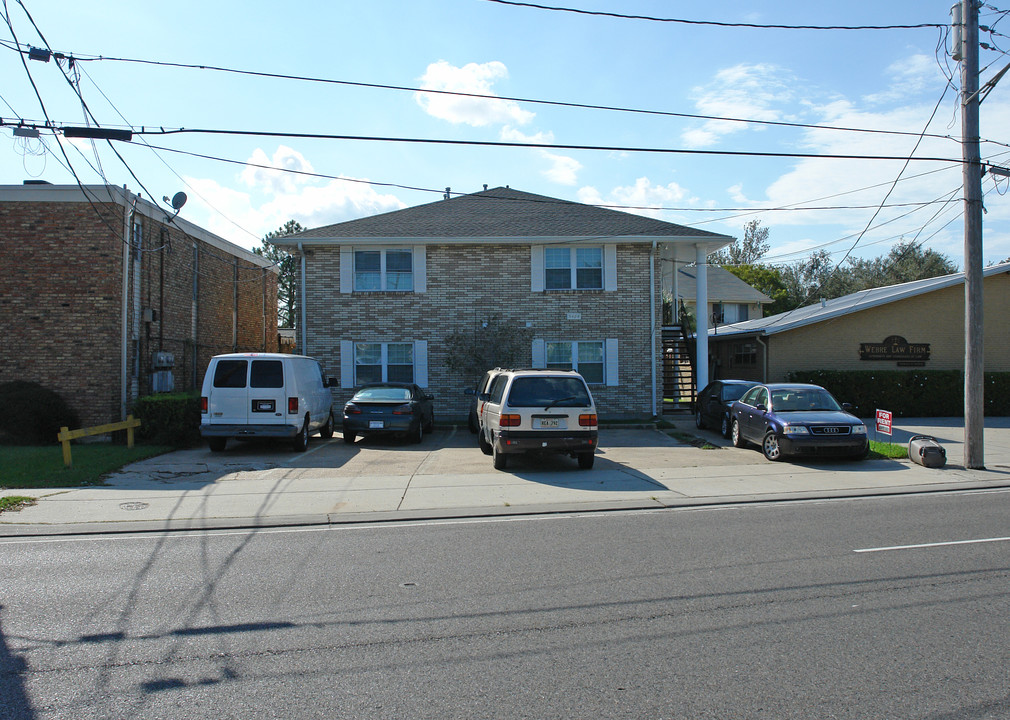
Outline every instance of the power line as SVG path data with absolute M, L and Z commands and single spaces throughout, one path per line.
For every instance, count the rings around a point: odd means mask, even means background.
M 868 25 L 850 26 L 834 25 L 830 26 L 738 23 L 719 21 L 705 21 L 626 14 L 602 11 L 593 11 L 575 8 L 551 6 L 527 2 L 519 2 L 515 0 L 486 0 L 484 1 L 504 5 L 592 16 L 600 16 L 621 19 L 641 20 L 654 22 L 680 24 L 696 26 L 710 26 L 730 28 L 772 29 L 795 30 L 883 30 L 937 28 L 943 28 L 947 25 L 931 23 L 888 25 Z
M 192 69 L 268 78 L 408 92 L 530 104 L 679 118 L 697 120 L 743 123 L 759 125 L 873 134 L 919 136 L 916 132 L 845 127 L 839 126 L 718 116 L 596 104 L 537 99 L 514 96 L 503 96 L 396 85 L 333 79 L 310 76 L 255 71 L 210 65 L 103 56 L 74 55 L 69 53 L 59 53 L 78 62 L 108 61 L 187 69 Z M 936 134 L 928 137 L 953 140 L 953 136 Z M 19 47 L 14 49 L 23 54 L 30 52 Z

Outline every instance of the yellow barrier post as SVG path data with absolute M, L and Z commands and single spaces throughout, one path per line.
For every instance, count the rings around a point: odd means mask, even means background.
M 141 426 L 141 421 L 130 415 L 124 421 L 70 431 L 68 427 L 62 427 L 57 440 L 62 443 L 63 458 L 65 467 L 72 467 L 72 461 L 70 441 L 82 437 L 107 433 L 125 429 L 127 433 L 128 447 L 132 448 L 134 444 L 134 428 Z

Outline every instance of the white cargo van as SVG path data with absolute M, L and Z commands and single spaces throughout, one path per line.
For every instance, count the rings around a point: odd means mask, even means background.
M 203 383 L 201 401 L 201 436 L 207 438 L 210 449 L 216 452 L 224 450 L 228 438 L 270 437 L 291 439 L 295 450 L 300 452 L 306 450 L 309 435 L 318 432 L 323 439 L 332 437 L 334 425 L 330 387 L 335 384 L 334 379 L 325 377 L 319 362 L 311 357 L 273 353 L 236 353 L 215 356 L 210 361 Z

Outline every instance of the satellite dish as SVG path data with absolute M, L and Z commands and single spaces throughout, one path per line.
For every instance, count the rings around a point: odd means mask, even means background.
M 188 198 L 185 193 L 180 191 L 175 194 L 172 199 L 171 202 L 172 207 L 178 212 L 186 203 Z

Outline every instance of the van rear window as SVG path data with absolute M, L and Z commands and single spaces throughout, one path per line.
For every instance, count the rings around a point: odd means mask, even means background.
M 509 392 L 508 405 L 512 407 L 586 407 L 590 405 L 590 396 L 583 381 L 575 377 L 549 377 L 538 376 L 515 378 Z
M 250 387 L 257 388 L 283 388 L 284 382 L 282 362 L 278 360 L 253 360 L 250 378 Z
M 246 385 L 246 380 L 247 360 L 219 360 L 216 366 L 213 385 L 218 388 L 244 388 Z

